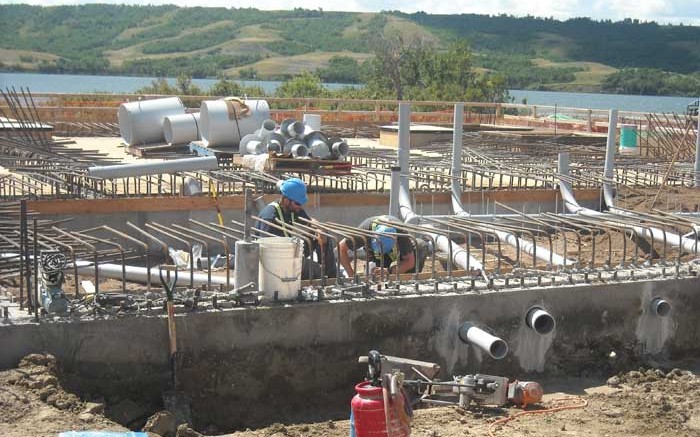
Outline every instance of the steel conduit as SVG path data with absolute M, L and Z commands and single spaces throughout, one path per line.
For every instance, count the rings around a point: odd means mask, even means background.
M 409 191 L 409 164 L 410 142 L 410 103 L 399 103 L 399 139 L 398 156 L 400 171 L 400 180 L 398 198 L 398 208 L 400 216 L 404 221 L 410 224 L 418 224 L 421 217 L 414 213 L 411 205 Z M 468 268 L 481 271 L 485 278 L 484 269 L 482 263 L 475 259 L 465 250 L 445 236 L 437 234 L 431 234 L 430 237 L 434 240 L 438 250 L 447 254 L 452 254 L 452 262 L 464 270 Z M 396 176 L 397 172 L 392 171 L 392 179 Z M 397 185 L 394 181 L 392 187 Z
M 459 182 L 461 178 L 463 115 L 463 103 L 456 103 L 454 111 L 453 145 L 451 169 L 451 195 L 453 211 L 458 216 L 471 216 L 468 212 L 464 211 L 461 201 L 461 187 Z M 575 262 L 567 259 L 555 253 L 520 238 L 513 234 L 493 228 L 492 230 L 497 236 L 501 240 L 513 247 L 518 248 L 526 253 L 546 262 L 558 266 L 574 265 Z
M 696 253 L 698 243 L 696 239 L 692 239 L 680 236 L 676 234 L 664 231 L 661 229 L 649 226 L 644 227 L 640 226 L 631 225 L 631 228 L 638 234 L 642 236 L 649 236 L 656 242 L 663 244 L 669 244 L 675 247 L 680 247 L 684 250 L 690 253 Z M 559 184 L 561 195 L 568 210 L 573 213 L 588 216 L 601 218 L 605 219 L 607 214 L 580 206 L 574 196 L 570 184 L 560 178 Z M 569 156 L 567 152 L 563 152 L 559 154 L 558 169 L 561 176 L 568 175 L 569 169 Z M 609 204 L 611 213 L 615 215 L 639 219 L 639 216 L 626 211 L 620 211 Z

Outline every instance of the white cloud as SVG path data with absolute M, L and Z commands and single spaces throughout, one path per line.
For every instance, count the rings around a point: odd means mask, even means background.
M 495 15 L 502 14 L 521 16 L 553 17 L 557 19 L 564 19 L 576 17 L 590 17 L 596 19 L 610 19 L 615 21 L 629 18 L 662 23 L 681 23 L 700 26 L 700 9 L 696 0 L 480 0 L 434 0 L 430 2 L 411 0 L 406 1 L 394 0 L 351 0 L 329 4 L 321 0 L 302 0 L 292 3 L 286 0 L 240 0 L 235 3 L 235 7 L 251 7 L 264 10 L 279 10 L 301 7 L 309 9 L 339 10 L 353 12 L 365 11 L 376 12 L 383 10 L 398 10 L 409 13 L 419 11 L 435 14 L 451 14 L 470 13 Z M 100 0 L 96 1 L 74 0 L 28 0 L 20 3 L 47 5 L 96 3 L 133 4 L 174 4 L 182 6 L 233 7 L 231 0 Z M 19 3 L 12 0 L 0 0 L 0 4 Z

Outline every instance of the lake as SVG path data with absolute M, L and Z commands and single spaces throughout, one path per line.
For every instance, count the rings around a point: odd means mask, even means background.
M 525 98 L 528 104 L 595 109 L 617 109 L 623 111 L 656 112 L 685 112 L 687 105 L 695 98 L 689 97 L 673 97 L 561 92 L 555 92 L 520 90 L 509 90 L 515 102 L 520 104 Z M 4 89 L 11 86 L 28 88 L 35 93 L 85 93 L 96 92 L 119 93 L 133 93 L 138 89 L 149 85 L 157 78 L 151 77 L 77 75 L 44 74 L 38 73 L 8 73 L 0 72 L 0 88 Z M 266 93 L 271 93 L 283 82 L 275 81 L 250 81 L 240 80 L 236 81 L 246 86 L 255 85 L 260 86 Z M 192 83 L 205 90 L 211 87 L 217 81 L 213 79 L 192 79 Z M 340 84 L 326 84 L 327 89 L 335 90 L 348 85 Z M 176 79 L 170 78 L 170 83 L 174 84 Z

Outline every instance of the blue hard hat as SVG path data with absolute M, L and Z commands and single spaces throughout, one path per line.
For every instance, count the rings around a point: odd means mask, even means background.
M 371 241 L 371 247 L 373 252 L 378 253 L 382 253 L 387 254 L 391 252 L 395 243 L 395 239 L 385 235 L 379 235 L 372 238 Z M 375 232 L 382 234 L 396 233 L 396 229 L 392 227 L 385 225 L 380 225 L 375 228 Z
M 307 195 L 307 189 L 305 183 L 301 179 L 297 178 L 290 178 L 282 182 L 280 186 L 280 191 L 282 195 L 301 205 L 306 204 L 308 200 Z

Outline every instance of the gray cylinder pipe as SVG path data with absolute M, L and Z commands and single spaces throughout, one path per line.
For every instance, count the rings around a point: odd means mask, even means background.
M 349 153 L 349 145 L 344 141 L 340 139 L 332 140 L 331 151 L 331 156 L 335 159 L 342 159 L 346 157 Z
M 145 267 L 125 266 L 126 275 L 126 279 L 133 282 L 148 283 L 148 271 Z M 118 264 L 99 264 L 98 269 L 100 277 L 118 279 L 122 279 L 122 265 Z M 94 275 L 94 264 L 86 261 L 76 261 L 79 274 L 89 276 Z M 194 273 L 193 280 L 193 284 L 208 284 L 208 274 Z M 210 281 L 214 285 L 226 285 L 226 277 L 212 276 Z M 158 268 L 156 267 L 151 269 L 151 283 L 157 283 L 160 281 Z M 72 268 L 71 264 L 65 268 Z
M 615 195 L 612 183 L 614 176 L 614 160 L 617 149 L 616 142 L 616 136 L 618 113 L 617 109 L 611 109 L 609 112 L 609 118 L 607 139 L 606 148 L 606 154 L 604 168 L 604 179 L 603 192 L 605 201 L 608 207 L 615 207 Z
M 288 139 L 285 144 L 283 150 L 283 154 L 292 156 L 294 158 L 299 158 L 308 156 L 308 149 L 306 145 L 302 142 L 296 139 Z
M 505 341 L 482 330 L 469 322 L 465 322 L 460 326 L 458 335 L 463 342 L 474 345 L 485 351 L 493 358 L 499 360 L 505 357 L 508 351 L 508 346 Z
M 399 103 L 399 110 L 398 153 L 398 161 L 400 169 L 399 211 L 402 219 L 406 222 L 412 224 L 417 224 L 420 219 L 418 215 L 413 212 L 412 205 L 410 198 L 409 179 L 410 134 L 410 103 Z
M 392 196 L 394 196 L 395 189 L 398 185 L 398 193 L 395 198 L 394 204 L 398 204 L 398 214 L 406 223 L 417 224 L 421 217 L 413 212 L 409 192 L 409 164 L 410 142 L 410 103 L 399 103 L 399 146 L 398 151 L 399 171 L 392 171 Z M 483 265 L 465 250 L 443 235 L 437 234 L 429 234 L 435 241 L 437 249 L 447 254 L 452 253 L 452 262 L 464 270 L 479 270 L 483 272 Z M 394 180 L 398 178 L 398 183 Z
M 463 216 L 469 216 L 470 214 L 463 210 L 461 199 L 461 187 L 459 182 L 461 173 L 463 110 L 463 103 L 456 103 L 454 109 L 453 140 L 451 171 L 452 178 L 451 189 L 452 208 L 455 214 Z M 509 233 L 495 228 L 491 230 L 498 236 L 498 238 L 502 241 L 513 247 L 518 248 L 525 253 L 532 255 L 534 251 L 535 257 L 549 264 L 550 262 L 556 266 L 575 265 L 575 261 L 569 260 L 544 248 Z
M 697 125 L 696 138 L 696 150 L 694 170 L 695 172 L 695 187 L 700 189 L 700 98 L 698 101 Z
M 268 151 L 276 153 L 282 153 L 284 146 L 286 140 L 284 136 L 277 132 L 270 133 L 268 140 Z
M 654 298 L 651 303 L 651 309 L 652 313 L 658 316 L 662 317 L 666 317 L 670 313 L 671 309 L 671 305 L 667 300 L 660 298 Z
M 307 146 L 310 153 L 312 157 L 320 159 L 326 159 L 331 156 L 331 152 L 327 142 L 327 138 L 321 132 L 313 131 L 304 137 L 304 141 Z
M 257 243 L 242 241 L 235 241 L 235 270 L 234 287 L 237 288 L 252 282 L 255 284 L 255 290 L 259 289 L 258 281 L 259 269 L 259 244 Z
M 691 253 L 695 253 L 698 242 L 694 239 L 680 236 L 671 232 L 665 232 L 665 240 L 663 230 L 650 226 L 646 227 L 636 226 L 632 226 L 635 232 L 644 237 L 650 236 L 656 242 L 663 244 L 668 244 L 674 247 L 680 247 L 684 250 Z M 560 179 L 559 184 L 561 194 L 567 209 L 572 213 L 602 218 L 605 218 L 607 214 L 580 206 L 574 196 L 571 187 L 569 183 Z M 568 175 L 568 153 L 563 152 L 559 154 L 559 173 L 562 175 Z M 621 215 L 634 218 L 638 216 L 634 214 L 611 207 L 610 212 L 614 215 Z
M 216 156 L 206 156 L 202 157 L 188 158 L 156 162 L 130 164 L 101 166 L 97 166 L 88 168 L 88 174 L 93 177 L 109 179 L 128 177 L 136 177 L 144 175 L 153 174 L 173 173 L 185 171 L 208 170 L 213 170 L 218 169 L 218 162 Z
M 461 200 L 461 184 L 460 186 L 462 163 L 462 155 L 463 117 L 463 103 L 457 103 L 454 107 L 453 134 L 453 144 L 451 168 L 451 194 L 453 211 L 457 214 L 464 212 Z
M 391 166 L 391 181 L 389 205 L 389 215 L 396 217 L 400 217 L 399 206 L 400 177 L 400 167 L 396 166 Z
M 526 321 L 527 326 L 529 327 L 539 334 L 543 335 L 548 334 L 553 331 L 556 325 L 554 318 L 546 311 L 540 307 L 533 307 L 527 312 Z

